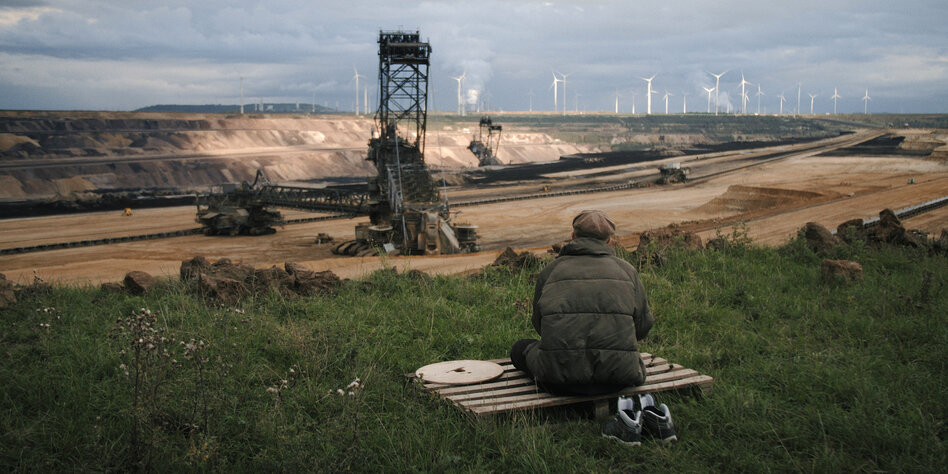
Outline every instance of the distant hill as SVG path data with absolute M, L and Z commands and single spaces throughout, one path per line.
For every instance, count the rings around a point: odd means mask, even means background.
M 240 109 L 239 105 L 212 104 L 194 105 L 160 104 L 149 106 L 134 110 L 134 112 L 192 113 L 218 113 L 222 114 L 239 113 Z M 314 110 L 312 104 L 280 103 L 264 103 L 262 111 L 258 110 L 257 104 L 244 104 L 244 113 L 310 113 Z M 316 105 L 315 108 L 315 113 L 337 113 L 338 111 L 332 108 Z

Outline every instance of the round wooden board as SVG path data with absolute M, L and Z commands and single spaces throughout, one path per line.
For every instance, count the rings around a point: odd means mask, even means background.
M 416 370 L 416 376 L 428 382 L 446 384 L 472 384 L 487 381 L 499 377 L 503 372 L 503 368 L 496 363 L 477 360 L 456 360 L 436 363 L 424 366 Z

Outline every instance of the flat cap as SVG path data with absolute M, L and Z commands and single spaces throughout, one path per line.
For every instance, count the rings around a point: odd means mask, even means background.
M 598 210 L 584 210 L 574 218 L 572 224 L 574 232 L 577 237 L 588 237 L 603 240 L 607 240 L 615 234 L 615 223 L 605 212 Z

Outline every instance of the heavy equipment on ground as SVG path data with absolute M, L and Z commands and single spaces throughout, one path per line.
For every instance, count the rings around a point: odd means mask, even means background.
M 210 192 L 196 196 L 197 222 L 201 224 L 205 235 L 263 235 L 275 232 L 274 227 L 285 224 L 281 214 L 274 208 L 279 207 L 334 213 L 340 216 L 349 216 L 367 213 L 367 192 L 342 189 L 279 185 L 270 182 L 263 170 L 258 170 L 253 183 L 226 183 L 216 187 Z
M 502 129 L 502 125 L 494 125 L 489 116 L 485 116 L 480 119 L 478 134 L 476 138 L 472 139 L 468 147 L 479 160 L 479 166 L 494 166 L 503 164 L 496 156 L 498 151 L 501 137 Z
M 409 254 L 448 254 L 477 251 L 477 225 L 452 223 L 447 198 L 440 195 L 424 161 L 424 149 L 427 115 L 427 91 L 431 46 L 421 40 L 418 32 L 379 31 L 379 107 L 375 117 L 376 127 L 370 140 L 367 159 L 376 166 L 377 176 L 370 178 L 366 190 L 361 191 L 276 185 L 268 181 L 261 170 L 253 183 L 228 184 L 197 198 L 198 220 L 207 235 L 258 235 L 273 232 L 273 227 L 284 222 L 273 206 L 354 215 L 368 215 L 370 221 L 356 225 L 355 239 L 345 241 L 333 247 L 333 253 L 348 255 L 371 255 L 379 252 Z
M 478 250 L 476 225 L 451 223 L 448 201 L 441 198 L 424 160 L 424 151 L 427 121 L 427 93 L 431 48 L 429 43 L 421 41 L 419 32 L 379 31 L 379 106 L 375 117 L 376 128 L 370 141 L 367 159 L 375 164 L 378 174 L 369 181 L 369 222 L 357 225 L 354 239 L 335 246 L 334 251 L 341 254 L 364 255 L 383 249 L 389 252 L 396 249 L 402 254 L 450 254 Z
M 665 163 L 659 170 L 661 174 L 656 184 L 667 184 L 683 182 L 685 181 L 690 173 L 690 168 L 682 168 L 680 162 L 676 162 L 672 163 Z

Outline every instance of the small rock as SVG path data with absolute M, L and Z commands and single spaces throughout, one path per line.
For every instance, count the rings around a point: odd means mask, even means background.
M 311 277 L 315 272 L 299 264 L 292 262 L 286 262 L 284 266 L 286 272 L 290 275 L 296 276 L 299 275 L 306 277 Z
M 863 270 L 861 265 L 857 262 L 842 260 L 836 260 L 824 259 L 821 264 L 821 276 L 824 281 L 839 281 L 848 282 L 862 279 Z
M 188 282 L 197 278 L 202 273 L 206 273 L 211 267 L 211 265 L 204 256 L 196 256 L 189 260 L 182 261 L 180 268 L 180 277 L 182 281 Z
M 287 288 L 292 285 L 293 277 L 285 271 L 275 266 L 273 266 L 267 269 L 255 270 L 253 278 L 253 286 L 256 288 L 273 288 L 280 290 Z
M 840 224 L 837 228 L 836 236 L 841 239 L 849 243 L 850 243 L 849 238 L 850 232 L 855 232 L 856 237 L 864 240 L 864 223 L 863 219 L 858 218 L 849 220 Z M 851 226 L 854 230 L 852 231 L 848 230 Z
M 808 222 L 804 227 L 804 235 L 808 247 L 816 253 L 820 255 L 826 255 L 835 247 L 841 245 L 842 241 L 835 236 L 823 226 L 814 222 Z
M 249 292 L 245 284 L 241 281 L 225 277 L 223 278 L 214 277 L 203 273 L 198 276 L 198 287 L 200 292 L 206 297 L 217 300 L 226 304 L 235 304 Z
M 149 291 L 155 284 L 155 278 L 146 272 L 138 271 L 132 271 L 127 273 L 124 279 L 124 285 L 128 292 L 135 295 L 142 295 Z

